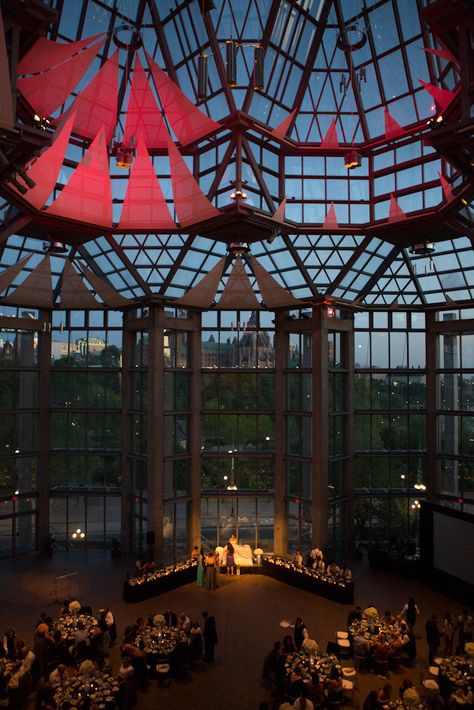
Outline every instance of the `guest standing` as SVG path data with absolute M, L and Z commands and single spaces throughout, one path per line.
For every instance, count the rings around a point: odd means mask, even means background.
M 215 590 L 218 586 L 216 574 L 217 559 L 214 551 L 210 555 L 205 558 L 206 571 L 205 572 L 205 589 L 211 591 Z
M 214 616 L 209 615 L 207 611 L 203 611 L 202 615 L 204 619 L 203 636 L 204 639 L 205 661 L 210 662 L 214 661 L 215 646 L 218 642 L 215 620 Z
M 417 616 L 420 613 L 418 608 L 413 597 L 410 597 L 408 601 L 404 606 L 401 612 L 401 616 L 405 615 L 406 620 L 411 629 L 415 629 L 414 628 L 416 622 Z
M 442 632 L 445 644 L 444 656 L 448 656 L 452 654 L 455 626 L 455 622 L 453 616 L 451 612 L 446 612 L 442 624 Z
M 295 622 L 294 633 L 294 641 L 297 651 L 300 651 L 304 640 L 308 637 L 308 632 L 306 626 L 301 617 L 297 617 Z
M 433 665 L 440 642 L 441 635 L 437 623 L 437 617 L 434 613 L 425 625 L 426 636 L 426 640 L 429 648 L 429 664 Z
M 109 634 L 109 646 L 112 647 L 116 643 L 117 635 L 117 630 L 115 621 L 114 616 L 109 607 L 105 607 L 104 611 L 104 615 L 105 623 L 107 627 L 107 630 Z
M 204 589 L 205 583 L 205 557 L 204 550 L 202 546 L 198 556 L 197 575 L 197 586 Z
M 458 618 L 459 636 L 459 640 L 458 653 L 462 654 L 464 653 L 465 645 L 468 642 L 472 641 L 472 637 L 473 619 L 469 614 L 468 609 L 464 609 L 462 613 Z

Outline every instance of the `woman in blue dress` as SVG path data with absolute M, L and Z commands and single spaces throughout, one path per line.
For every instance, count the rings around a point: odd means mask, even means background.
M 205 584 L 205 558 L 204 549 L 202 546 L 198 556 L 197 575 L 197 586 L 203 588 L 204 588 Z

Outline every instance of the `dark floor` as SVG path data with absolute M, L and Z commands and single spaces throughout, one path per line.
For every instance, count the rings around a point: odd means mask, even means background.
M 160 706 L 172 710 L 181 710 L 185 707 L 195 710 L 258 708 L 259 701 L 270 700 L 270 692 L 260 683 L 263 658 L 275 642 L 286 634 L 279 621 L 287 620 L 293 623 L 296 616 L 302 616 L 312 637 L 325 649 L 327 642 L 334 640 L 336 630 L 344 629 L 349 606 L 341 605 L 259 575 L 243 575 L 230 578 L 220 577 L 221 587 L 214 592 L 207 592 L 191 584 L 151 600 L 137 604 L 125 604 L 121 598 L 123 578 L 133 564 L 125 559 L 111 560 L 109 554 L 76 552 L 56 553 L 51 558 L 29 557 L 0 563 L 0 629 L 13 622 L 18 634 L 28 643 L 32 640 L 33 626 L 41 611 L 45 610 L 54 618 L 60 613 L 55 598 L 76 597 L 83 604 L 91 605 L 95 610 L 108 604 L 115 613 L 120 639 L 123 628 L 151 611 L 161 612 L 171 605 L 177 613 L 186 611 L 192 620 L 201 620 L 201 612 L 206 609 L 216 617 L 219 640 L 214 666 L 200 664 L 179 682 L 173 681 L 169 688 L 160 688 L 154 680 L 148 692 L 139 694 L 138 707 L 145 709 Z M 424 626 L 428 615 L 436 612 L 441 619 L 447 609 L 459 613 L 459 604 L 435 592 L 416 581 L 369 569 L 365 561 L 353 564 L 355 587 L 355 601 L 362 606 L 375 605 L 382 613 L 386 608 L 397 614 L 410 594 L 414 596 L 420 609 L 420 616 L 416 626 L 418 661 L 415 668 L 389 674 L 389 679 L 397 693 L 403 677 L 411 677 L 419 687 L 421 673 L 427 671 L 427 648 L 424 639 Z M 385 681 L 369 673 L 359 674 L 357 696 L 362 703 L 369 690 L 382 686 Z M 111 650 L 110 659 L 116 671 L 120 663 L 120 652 L 117 646 Z M 59 580 L 56 594 L 55 577 L 75 573 L 79 574 Z

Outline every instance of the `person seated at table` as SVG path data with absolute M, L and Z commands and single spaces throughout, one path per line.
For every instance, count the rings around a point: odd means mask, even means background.
M 2 641 L 2 645 L 0 649 L 0 657 L 13 658 L 15 650 L 16 634 L 14 627 L 10 625 L 8 625 L 5 630 Z
M 462 686 L 457 688 L 451 695 L 447 701 L 454 701 L 457 705 L 472 706 L 474 702 L 474 694 L 472 690 L 466 681 Z
M 303 694 L 296 698 L 293 704 L 293 708 L 296 710 L 314 710 L 314 706 L 313 702 L 306 697 L 305 692 L 306 694 L 306 689 L 303 689 Z
M 130 658 L 126 656 L 122 659 L 122 663 L 119 669 L 118 674 L 119 688 L 118 703 L 120 708 L 132 708 L 136 703 L 137 699 L 135 673 Z
M 190 619 L 184 611 L 180 615 L 178 623 L 178 630 L 187 633 L 190 631 L 191 625 L 191 621 Z
M 177 614 L 173 611 L 171 607 L 169 607 L 165 612 L 163 616 L 164 616 L 166 626 L 176 628 L 178 625 L 178 619 Z
M 354 621 L 363 619 L 362 618 L 362 613 L 361 608 L 360 606 L 356 606 L 355 608 L 350 611 L 349 612 L 347 618 L 347 625 L 349 628 Z
M 354 636 L 352 641 L 353 651 L 353 656 L 356 657 L 356 656 L 361 660 L 366 659 L 369 654 L 371 649 L 369 641 L 360 632 Z
M 315 559 L 313 565 L 313 570 L 317 571 L 320 574 L 324 574 L 325 572 L 326 567 L 325 563 L 323 559 Z
M 299 567 L 302 566 L 303 562 L 303 558 L 300 550 L 298 548 L 295 553 L 292 560 L 293 564 L 294 564 Z
M 194 545 L 192 550 L 191 557 L 192 560 L 198 559 L 200 552 L 199 547 L 196 545 Z
M 394 623 L 394 619 L 389 610 L 386 610 L 381 618 L 381 622 L 386 625 L 388 626 L 393 624 Z
M 327 698 L 329 703 L 342 701 L 343 697 L 343 685 L 341 673 L 338 669 L 334 667 L 330 672 L 329 681 L 327 684 Z
M 326 703 L 326 698 L 324 685 L 320 680 L 318 672 L 315 670 L 312 674 L 310 683 L 308 685 L 306 691 L 307 699 L 311 701 L 315 707 L 323 707 Z
M 384 636 L 380 635 L 378 639 L 377 644 L 374 649 L 372 655 L 376 668 L 383 669 L 388 663 L 390 652 L 390 648 Z
M 379 710 L 378 701 L 378 695 L 377 690 L 371 690 L 367 696 L 363 704 L 362 710 Z
M 377 691 L 377 696 L 378 694 L 377 702 L 379 706 L 387 705 L 390 703 L 392 694 L 392 685 L 388 682 L 381 687 Z
M 290 635 L 286 635 L 283 640 L 282 645 L 282 653 L 285 655 L 296 652 L 296 649 L 292 638 Z
M 299 697 L 303 694 L 305 690 L 305 686 L 304 682 L 302 678 L 302 672 L 301 668 L 298 664 L 290 673 L 288 694 L 291 698 L 295 698 Z
M 348 567 L 343 565 L 341 569 L 341 575 L 340 573 L 341 580 L 345 582 L 345 583 L 349 583 L 352 581 L 353 577 L 352 572 Z
M 57 686 L 62 685 L 68 676 L 67 670 L 65 664 L 60 663 L 57 668 L 50 673 L 49 678 L 50 681 L 53 686 Z
M 326 569 L 326 573 L 330 576 L 337 578 L 340 574 L 341 570 L 337 562 L 333 561 L 328 565 Z

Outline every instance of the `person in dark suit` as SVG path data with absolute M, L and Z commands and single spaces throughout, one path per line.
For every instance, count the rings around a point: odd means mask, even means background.
M 173 612 L 172 607 L 168 608 L 164 614 L 165 624 L 165 625 L 170 627 L 177 628 L 178 624 L 178 620 L 177 613 Z
M 218 642 L 215 620 L 214 616 L 209 615 L 207 611 L 203 611 L 202 615 L 204 619 L 203 633 L 205 654 L 205 661 L 210 662 L 214 661 L 214 656 L 215 646 Z

